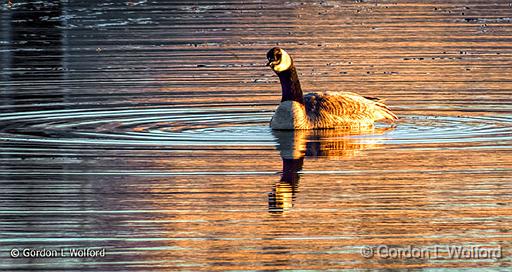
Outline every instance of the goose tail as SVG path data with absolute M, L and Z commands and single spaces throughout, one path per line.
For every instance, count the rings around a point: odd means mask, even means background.
M 398 118 L 391 110 L 390 110 L 388 106 L 381 102 L 375 102 L 376 107 L 375 114 L 376 120 L 388 120 L 392 122 L 399 119 Z

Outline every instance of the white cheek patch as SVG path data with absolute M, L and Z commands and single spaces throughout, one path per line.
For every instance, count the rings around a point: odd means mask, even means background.
M 273 70 L 277 72 L 281 72 L 286 70 L 290 68 L 291 64 L 291 59 L 287 52 L 281 49 L 282 57 L 281 55 L 281 60 L 279 64 L 273 67 Z

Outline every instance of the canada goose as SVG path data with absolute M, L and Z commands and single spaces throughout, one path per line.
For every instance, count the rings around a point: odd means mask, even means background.
M 282 89 L 282 99 L 273 116 L 270 125 L 272 129 L 282 130 L 305 129 L 356 128 L 372 127 L 374 121 L 385 120 L 394 120 L 398 119 L 396 115 L 392 113 L 388 107 L 377 98 L 369 97 L 364 97 L 358 94 L 350 92 L 319 92 L 309 93 L 304 96 L 301 88 L 296 69 L 294 65 L 293 60 L 286 51 L 278 47 L 274 47 L 268 51 L 267 56 L 268 61 L 267 66 L 270 66 L 279 77 Z

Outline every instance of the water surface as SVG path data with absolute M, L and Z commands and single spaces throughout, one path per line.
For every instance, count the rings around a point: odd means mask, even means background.
M 511 268 L 512 170 L 512 7 L 508 1 L 408 1 L 393 2 L 355 1 L 222 1 L 177 2 L 149 1 L 43 1 L 2 3 L 0 42 L 1 69 L 0 78 L 0 270 L 10 270 L 232 270 L 422 268 L 486 268 L 502 271 Z M 304 90 L 347 90 L 383 98 L 400 118 L 395 126 L 380 124 L 372 131 L 273 132 L 267 125 L 280 98 L 278 79 L 264 64 L 266 50 L 279 44 L 293 55 Z M 363 258 L 361 248 L 381 245 L 392 247 L 424 247 L 456 245 L 502 246 L 502 259 Z M 9 251 L 14 248 L 54 249 L 83 247 L 106 248 L 105 258 L 10 258 Z

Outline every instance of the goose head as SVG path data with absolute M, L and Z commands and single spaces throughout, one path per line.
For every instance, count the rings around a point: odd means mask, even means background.
M 278 47 L 274 47 L 267 52 L 267 59 L 268 61 L 267 66 L 270 66 L 271 68 L 274 72 L 279 73 L 288 70 L 292 65 L 292 60 L 288 53 L 284 50 Z

